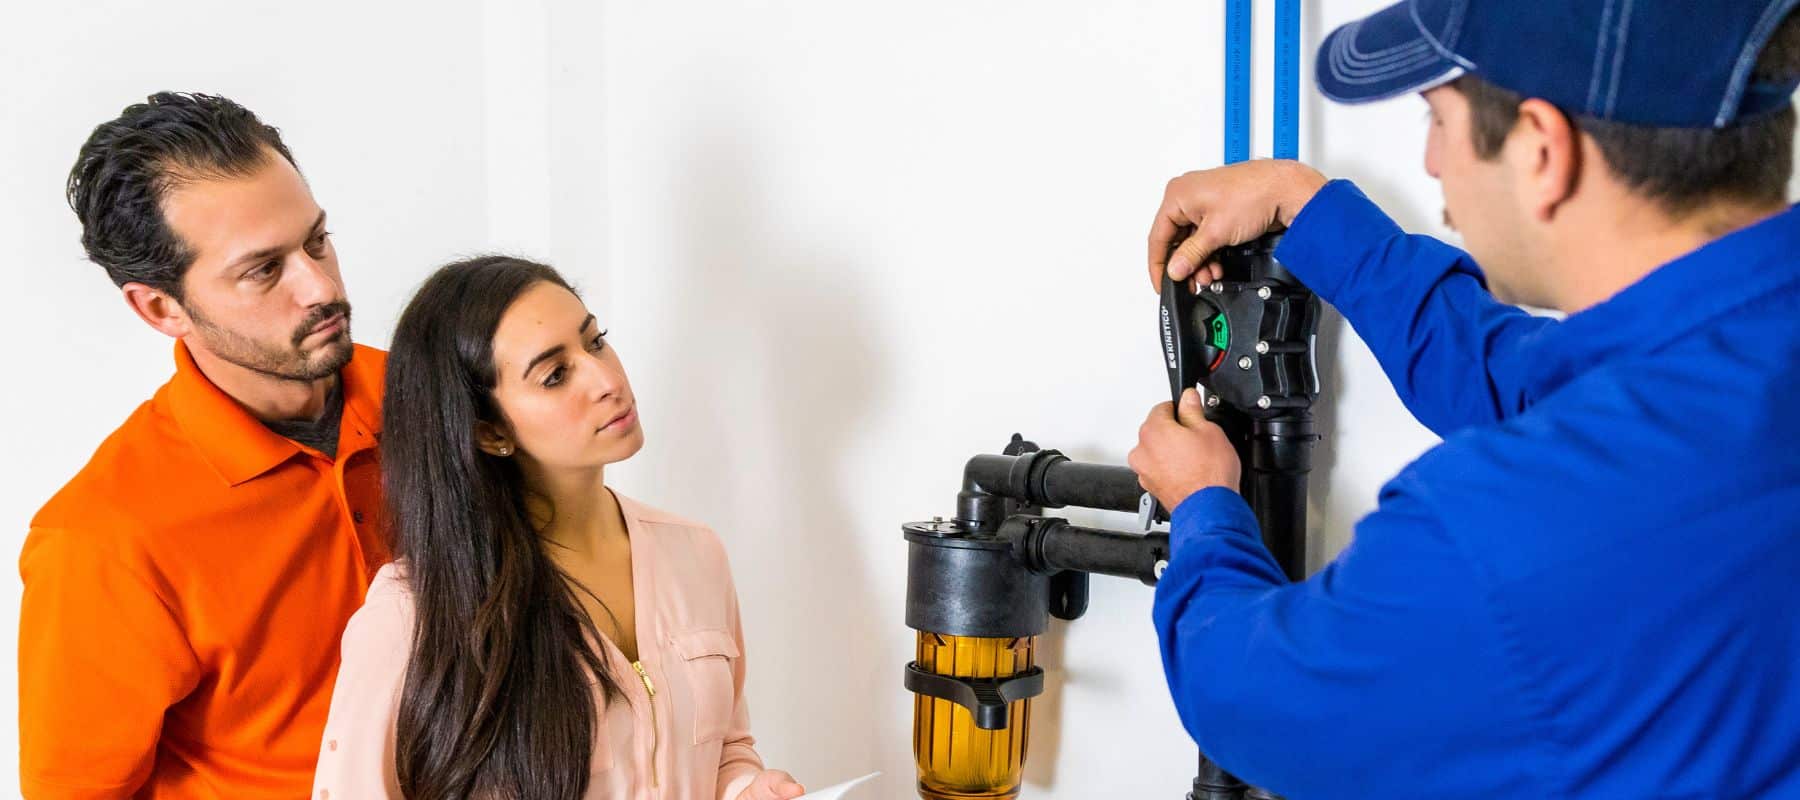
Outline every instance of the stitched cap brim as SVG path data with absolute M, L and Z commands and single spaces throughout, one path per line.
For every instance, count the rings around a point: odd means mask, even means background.
M 1321 46 L 1316 64 L 1316 85 L 1326 97 L 1341 103 L 1363 103 L 1426 90 L 1454 79 L 1465 72 L 1464 66 L 1427 36 L 1417 21 L 1411 2 L 1402 2 L 1369 16 L 1343 26 L 1332 32 Z

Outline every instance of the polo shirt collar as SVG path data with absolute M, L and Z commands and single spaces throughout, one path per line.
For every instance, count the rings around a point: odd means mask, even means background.
M 216 386 L 201 372 L 184 342 L 177 340 L 175 347 L 176 372 L 169 384 L 170 409 L 174 420 L 213 469 L 232 487 L 265 474 L 302 451 L 299 445 L 269 429 L 238 402 Z M 350 364 L 340 371 L 345 413 L 355 414 L 371 433 L 379 433 L 381 376 L 379 358 L 361 357 L 365 348 L 358 346 Z

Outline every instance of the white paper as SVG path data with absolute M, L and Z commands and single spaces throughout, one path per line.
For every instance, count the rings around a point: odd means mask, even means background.
M 796 800 L 841 800 L 846 797 L 851 789 L 880 775 L 878 771 L 850 781 L 807 793 Z

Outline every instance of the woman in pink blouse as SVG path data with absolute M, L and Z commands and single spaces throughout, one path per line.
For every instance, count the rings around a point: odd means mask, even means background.
M 750 733 L 744 699 L 744 647 L 735 593 L 724 550 L 712 530 L 618 496 L 603 484 L 604 466 L 632 456 L 644 443 L 635 401 L 617 355 L 579 298 L 553 269 L 519 259 L 489 256 L 447 265 L 428 279 L 402 315 L 388 359 L 381 445 L 388 518 L 397 560 L 380 570 L 343 635 L 341 663 L 315 777 L 315 800 L 371 798 L 537 800 L 786 800 L 804 792 L 786 772 L 764 769 Z

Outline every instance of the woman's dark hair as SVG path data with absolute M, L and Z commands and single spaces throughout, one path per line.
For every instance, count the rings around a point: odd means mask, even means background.
M 491 342 L 505 310 L 529 288 L 541 282 L 571 288 L 557 272 L 545 265 L 506 256 L 484 256 L 445 265 L 425 282 L 399 319 L 387 363 L 381 450 L 389 532 L 415 602 L 415 627 L 397 721 L 396 769 L 402 794 L 413 799 L 577 800 L 586 789 L 592 746 L 599 730 L 593 683 L 597 680 L 608 702 L 621 695 L 617 684 L 591 645 L 600 638 L 564 573 L 548 558 L 526 506 L 527 491 L 517 462 L 477 449 L 476 423 L 502 421 L 493 393 L 498 376 Z
M 196 256 L 170 227 L 160 205 L 166 193 L 186 180 L 248 176 L 268 162 L 270 150 L 291 163 L 295 162 L 277 129 L 262 122 L 253 112 L 226 98 L 202 94 L 160 92 L 124 109 L 120 116 L 96 127 L 81 148 L 66 182 L 66 198 L 82 224 L 82 244 L 90 259 L 104 268 L 115 285 L 139 282 L 182 300 L 182 278 Z

